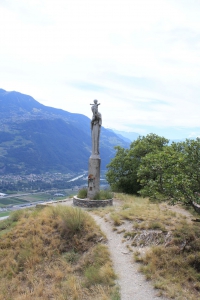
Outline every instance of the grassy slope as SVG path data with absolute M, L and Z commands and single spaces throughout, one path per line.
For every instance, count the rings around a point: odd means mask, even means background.
M 100 215 L 113 222 L 113 230 L 122 235 L 123 242 L 126 242 L 128 249 L 134 253 L 134 259 L 141 264 L 141 270 L 146 276 L 147 280 L 152 280 L 155 288 L 158 289 L 158 294 L 162 295 L 166 295 L 171 298 L 179 300 L 195 300 L 200 298 L 200 223 L 194 222 L 187 216 L 188 212 L 183 215 L 173 211 L 173 209 L 165 204 L 158 204 L 152 203 L 147 199 L 119 194 L 115 194 L 120 200 L 118 206 L 110 208 L 103 208 L 96 211 Z
M 15 212 L 5 221 L 0 222 L 0 300 L 7 299 L 23 300 L 34 299 L 59 299 L 118 299 L 118 294 L 114 286 L 115 275 L 112 268 L 107 248 L 103 243 L 105 239 L 93 220 L 87 213 L 71 207 L 58 206 L 53 208 L 45 208 L 41 210 L 23 210 Z

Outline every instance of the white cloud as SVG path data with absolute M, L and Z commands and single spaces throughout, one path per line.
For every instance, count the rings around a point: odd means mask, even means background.
M 0 37 L 1 41 L 0 56 L 0 77 L 2 88 L 9 90 L 15 90 L 29 94 L 46 105 L 62 108 L 68 111 L 82 113 L 91 117 L 89 104 L 95 97 L 101 101 L 101 109 L 105 126 L 125 130 L 141 124 L 167 127 L 178 126 L 185 128 L 200 127 L 199 108 L 200 52 L 200 5 L 198 1 L 162 0 L 95 0 L 56 0 L 12 0 L 0 2 Z

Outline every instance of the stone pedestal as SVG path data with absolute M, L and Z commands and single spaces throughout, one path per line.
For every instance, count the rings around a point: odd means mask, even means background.
M 86 208 L 95 208 L 108 206 L 112 206 L 113 204 L 113 199 L 98 200 L 94 200 L 84 199 L 77 198 L 77 196 L 74 196 L 73 199 L 73 205 L 76 206 Z
M 88 193 L 87 195 L 88 199 L 94 199 L 95 194 L 100 191 L 100 168 L 101 160 L 99 155 L 91 155 L 89 159 L 89 166 L 88 183 Z

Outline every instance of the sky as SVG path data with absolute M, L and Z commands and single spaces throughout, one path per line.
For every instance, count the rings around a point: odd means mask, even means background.
M 200 137 L 200 0 L 194 0 L 21 0 L 0 0 L 0 88 L 10 91 L 14 90 L 31 96 L 44 105 L 62 109 L 70 112 L 83 114 L 91 118 L 92 114 L 90 105 L 95 98 L 99 101 L 104 127 L 124 131 L 136 132 L 142 135 L 153 133 L 172 139 L 193 138 Z

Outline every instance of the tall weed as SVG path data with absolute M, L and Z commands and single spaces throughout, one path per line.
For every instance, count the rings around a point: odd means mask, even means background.
M 66 206 L 59 205 L 57 206 L 52 208 L 52 214 L 55 216 L 59 216 L 62 222 L 62 226 L 63 230 L 74 234 L 75 233 L 81 230 L 82 227 L 83 229 L 85 218 L 86 220 L 86 213 L 82 210 L 79 208 L 70 207 Z

